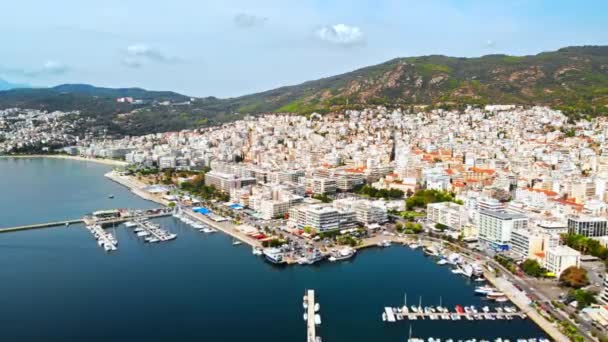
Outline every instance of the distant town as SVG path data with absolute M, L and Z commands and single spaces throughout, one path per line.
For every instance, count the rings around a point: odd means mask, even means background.
M 250 236 L 263 235 L 263 247 L 277 247 L 274 257 L 305 263 L 315 262 L 318 255 L 308 255 L 303 244 L 290 245 L 289 251 L 279 249 L 285 242 L 309 239 L 316 250 L 335 245 L 357 247 L 366 244 L 387 245 L 395 237 L 429 236 L 460 245 L 489 258 L 526 284 L 530 296 L 549 317 L 570 317 L 567 322 L 590 331 L 608 326 L 608 307 L 596 303 L 608 304 L 608 282 L 604 265 L 608 257 L 608 120 L 602 117 L 574 122 L 558 111 L 545 107 L 526 107 L 510 105 L 490 105 L 483 107 L 469 107 L 463 111 L 372 108 L 322 115 L 314 113 L 308 116 L 273 114 L 250 117 L 217 127 L 108 139 L 95 132 L 80 137 L 73 132 L 78 112 L 69 113 L 14 109 L 0 111 L 0 152 L 7 154 L 30 153 L 50 153 L 125 161 L 118 174 L 149 185 L 171 206 L 195 208 L 202 214 L 213 211 L 222 219 L 227 218 Z M 350 257 L 351 252 L 335 248 L 331 255 L 335 259 Z M 135 101 L 122 98 L 116 101 Z

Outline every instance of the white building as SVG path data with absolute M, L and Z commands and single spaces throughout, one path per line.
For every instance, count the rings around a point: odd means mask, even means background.
M 514 229 L 511 233 L 510 246 L 510 250 L 516 259 L 523 260 L 533 258 L 535 253 L 543 251 L 544 245 L 544 237 L 540 235 L 533 234 L 531 231 L 523 229 Z
M 304 205 L 292 208 L 289 212 L 290 216 L 290 220 L 292 224 L 299 228 L 310 227 L 319 232 L 328 231 L 340 228 L 339 225 L 341 216 L 339 211 L 331 206 L 327 205 Z
M 462 205 L 450 202 L 443 202 L 441 203 L 432 203 L 427 206 L 427 219 L 435 223 L 438 223 L 447 226 L 452 229 L 457 230 L 462 230 L 462 227 L 467 224 L 468 220 L 467 215 L 466 208 Z
M 528 226 L 528 219 L 525 215 L 517 214 L 513 214 L 501 211 L 480 210 L 477 230 L 480 239 L 494 249 L 499 250 L 508 250 L 511 237 L 511 232 L 515 229 L 526 229 Z
M 370 201 L 362 200 L 356 202 L 353 207 L 355 212 L 357 221 L 363 224 L 379 223 L 383 223 L 388 220 L 387 215 L 387 210 L 383 203 L 379 201 Z
M 562 245 L 547 249 L 545 253 L 545 257 L 544 266 L 548 271 L 554 273 L 558 278 L 563 271 L 569 267 L 573 266 L 580 267 L 580 259 L 581 253 L 567 246 Z

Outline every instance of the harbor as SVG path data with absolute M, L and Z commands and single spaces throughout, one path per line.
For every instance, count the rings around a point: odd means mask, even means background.
M 438 265 L 439 257 L 430 257 L 422 252 L 422 248 L 403 248 L 399 238 L 379 236 L 378 241 L 391 240 L 392 246 L 380 248 L 375 244 L 363 253 L 357 251 L 356 262 L 331 262 L 329 254 L 322 267 L 279 268 L 251 256 L 255 249 L 233 248 L 233 235 L 206 234 L 174 217 L 169 211 L 165 216 L 151 219 L 162 228 L 177 234 L 179 238 L 158 248 L 151 248 L 126 225 L 129 220 L 119 223 L 107 221 L 106 228 L 119 242 L 120 250 L 109 258 L 90 247 L 91 235 L 86 229 L 66 229 L 59 227 L 2 235 L 4 263 L 11 284 L 23 284 L 14 288 L 3 285 L 8 295 L 2 297 L 7 313 L 0 316 L 7 324 L 2 336 L 18 337 L 22 340 L 39 340 L 51 335 L 63 340 L 79 340 L 93 331 L 108 340 L 132 340 L 143 339 L 218 340 L 233 342 L 249 339 L 277 342 L 303 340 L 307 334 L 307 324 L 302 324 L 302 308 L 302 294 L 307 289 L 323 290 L 323 340 L 407 341 L 407 326 L 403 324 L 387 324 L 379 319 L 378 308 L 386 304 L 402 302 L 404 291 L 426 298 L 443 298 L 442 306 L 453 308 L 460 302 L 482 308 L 487 300 L 473 292 L 479 284 L 475 279 L 451 271 L 454 265 Z M 522 336 L 543 336 L 543 332 L 528 319 L 464 321 L 458 323 L 445 320 L 419 319 L 412 323 L 417 336 L 428 336 L 445 341 L 449 338 L 463 341 L 472 336 L 480 336 L 490 341 L 500 338 L 515 341 Z M 58 222 L 57 216 L 73 217 L 102 208 L 143 208 L 154 205 L 121 188 L 106 189 L 114 184 L 103 180 L 99 173 L 103 187 L 93 195 L 101 202 L 87 207 L 67 196 L 53 198 L 47 208 L 43 202 L 33 204 L 58 215 L 38 216 Z M 112 331 L 99 331 L 87 317 L 82 317 L 78 298 L 74 298 L 74 282 L 65 282 L 73 273 L 75 267 L 79 267 L 78 288 L 87 291 L 88 310 L 92 317 L 104 317 L 113 327 Z M 46 305 L 34 305 L 35 310 L 19 311 L 23 298 Z M 26 319 L 41 327 L 36 331 L 23 329 L 18 323 Z M 165 311 L 147 310 L 150 297 L 157 304 L 171 309 Z M 108 314 L 108 303 L 121 300 L 121 309 Z M 76 187 L 92 187 L 90 179 L 79 183 L 77 178 L 70 178 Z M 114 291 L 108 294 L 107 279 L 114 279 Z M 46 283 L 35 291 L 27 284 Z M 238 302 L 231 298 L 231 293 L 240 293 Z M 81 326 L 79 331 L 71 330 L 72 323 Z M 78 169 L 77 176 L 92 171 Z M 52 314 L 57 306 L 63 308 L 59 314 Z M 147 327 L 151 325 L 161 327 L 152 332 Z M 79 266 L 95 264 L 94 270 Z M 258 314 L 260 306 L 265 307 L 263 316 Z M 170 328 L 175 324 L 180 324 L 180 331 Z M 4 221 L 18 226 L 19 220 Z M 109 193 L 115 194 L 115 199 L 108 199 Z M 51 263 L 39 262 L 51 258 Z M 209 315 L 210 310 L 221 314 Z M 70 228 L 83 227 L 80 223 Z M 4 216 L 13 214 L 5 210 Z

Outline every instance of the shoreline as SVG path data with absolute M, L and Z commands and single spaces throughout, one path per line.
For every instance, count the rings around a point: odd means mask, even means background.
M 86 162 L 91 162 L 111 166 L 125 166 L 129 164 L 125 162 L 117 160 L 101 158 L 90 158 L 86 157 L 56 154 L 42 155 L 44 154 L 36 154 L 32 155 L 0 155 L 0 159 L 9 159 L 13 158 L 17 159 L 44 158 L 57 159 L 72 160 Z
M 506 294 L 512 304 L 520 308 L 528 317 L 532 322 L 554 340 L 560 342 L 565 342 L 569 340 L 560 330 L 526 303 L 525 299 L 521 298 L 514 289 L 513 285 L 507 280 L 493 276 L 487 269 L 483 274 L 488 282 Z M 142 188 L 146 186 L 145 184 L 128 176 L 120 176 L 113 171 L 104 174 L 107 178 L 126 187 L 139 197 L 167 206 L 169 202 L 156 195 L 145 192 Z M 241 241 L 253 247 L 261 247 L 259 241 L 254 240 L 239 231 L 234 227 L 225 227 L 221 224 L 208 219 L 201 214 L 188 212 L 187 215 L 191 218 L 213 227 L 232 237 Z M 371 248 L 376 246 L 377 241 L 388 240 L 393 243 L 404 244 L 409 240 L 413 240 L 413 237 L 404 238 L 392 236 L 384 236 L 380 235 L 366 241 L 361 245 L 354 248 L 360 250 Z M 423 245 L 437 243 L 432 239 L 423 239 Z M 468 259 L 473 259 L 465 253 L 460 253 Z

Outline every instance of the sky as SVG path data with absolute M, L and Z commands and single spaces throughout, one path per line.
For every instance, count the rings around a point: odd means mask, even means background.
M 85 83 L 109 87 L 140 87 L 153 90 L 170 90 L 193 96 L 233 97 L 339 74 L 399 57 L 438 54 L 467 57 L 498 53 L 526 55 L 573 45 L 608 45 L 608 1 L 602 0 L 508 0 L 426 0 L 422 1 L 396 0 L 174 0 L 170 1 L 148 0 L 20 0 L 0 2 L 0 79 L 39 86 L 50 86 L 65 83 Z

